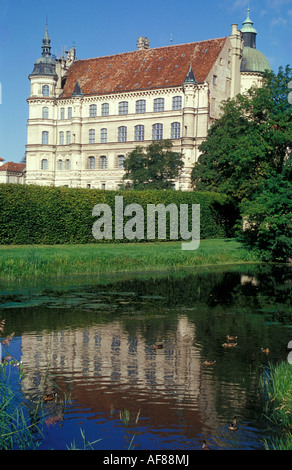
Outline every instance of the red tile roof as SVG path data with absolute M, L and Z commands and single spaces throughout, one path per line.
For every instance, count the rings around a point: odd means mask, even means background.
M 61 98 L 71 97 L 77 82 L 78 81 L 84 95 L 92 95 L 114 93 L 125 91 L 178 86 L 182 85 L 187 75 L 190 65 L 199 84 L 205 81 L 221 50 L 226 42 L 227 37 L 216 39 L 179 45 L 136 51 L 109 56 L 75 61 L 67 72 L 67 78 Z
M 0 161 L 4 161 L 6 160 L 1 157 L 0 158 Z
M 26 164 L 10 162 L 8 162 L 0 166 L 0 171 L 7 171 L 18 172 L 22 172 L 26 166 Z

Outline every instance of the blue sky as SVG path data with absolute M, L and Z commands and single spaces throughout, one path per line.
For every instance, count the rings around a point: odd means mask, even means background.
M 45 30 L 46 16 L 48 16 L 48 26 L 53 54 L 60 54 L 64 46 L 71 47 L 74 41 L 76 46 L 77 58 L 82 59 L 136 50 L 136 41 L 139 36 L 147 36 L 150 40 L 150 47 L 161 47 L 172 44 L 179 44 L 227 36 L 231 31 L 231 24 L 236 23 L 241 27 L 246 17 L 248 5 L 250 6 L 250 16 L 258 32 L 257 41 L 257 48 L 266 55 L 275 73 L 281 65 L 292 64 L 292 0 L 155 0 L 148 0 L 144 2 L 129 0 L 82 0 L 46 0 L 0 0 L 0 80 L 2 91 L 2 100 L 0 106 L 0 156 L 7 161 L 19 162 L 25 153 L 28 111 L 27 99 L 30 91 L 28 76 L 32 71 L 34 62 L 41 54 L 41 45 Z

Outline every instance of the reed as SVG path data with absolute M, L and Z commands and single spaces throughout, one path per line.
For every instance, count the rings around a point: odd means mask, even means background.
M 262 379 L 262 386 L 265 388 L 267 396 L 265 415 L 276 430 L 279 436 L 275 437 L 270 445 L 265 441 L 266 448 L 271 448 L 275 450 L 292 450 L 292 365 L 287 362 L 283 362 L 275 365 L 269 364 L 269 379 Z

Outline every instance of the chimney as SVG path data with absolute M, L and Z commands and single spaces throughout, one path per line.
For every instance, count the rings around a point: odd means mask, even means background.
M 140 50 L 146 50 L 150 48 L 150 40 L 146 37 L 139 37 L 137 40 L 137 49 Z

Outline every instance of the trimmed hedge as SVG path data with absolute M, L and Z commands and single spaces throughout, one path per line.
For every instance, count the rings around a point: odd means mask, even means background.
M 171 203 L 177 204 L 178 209 L 180 204 L 189 204 L 189 221 L 191 221 L 192 204 L 200 204 L 200 230 L 201 238 L 224 238 L 233 236 L 233 227 L 238 215 L 234 206 L 228 198 L 217 193 L 199 192 L 185 192 L 169 190 L 125 191 L 108 191 L 89 189 L 57 187 L 47 187 L 32 185 L 0 184 L 0 244 L 42 244 L 95 243 L 106 242 L 110 240 L 94 240 L 92 233 L 92 227 L 97 218 L 92 216 L 93 207 L 97 204 L 108 204 L 112 209 L 114 219 L 115 196 L 123 196 L 124 207 L 132 203 L 141 204 L 146 214 L 147 204 L 156 204 L 160 203 L 166 206 Z M 130 242 L 126 239 L 115 240 L 113 227 L 113 242 Z M 133 217 L 124 217 L 125 221 L 129 220 Z

